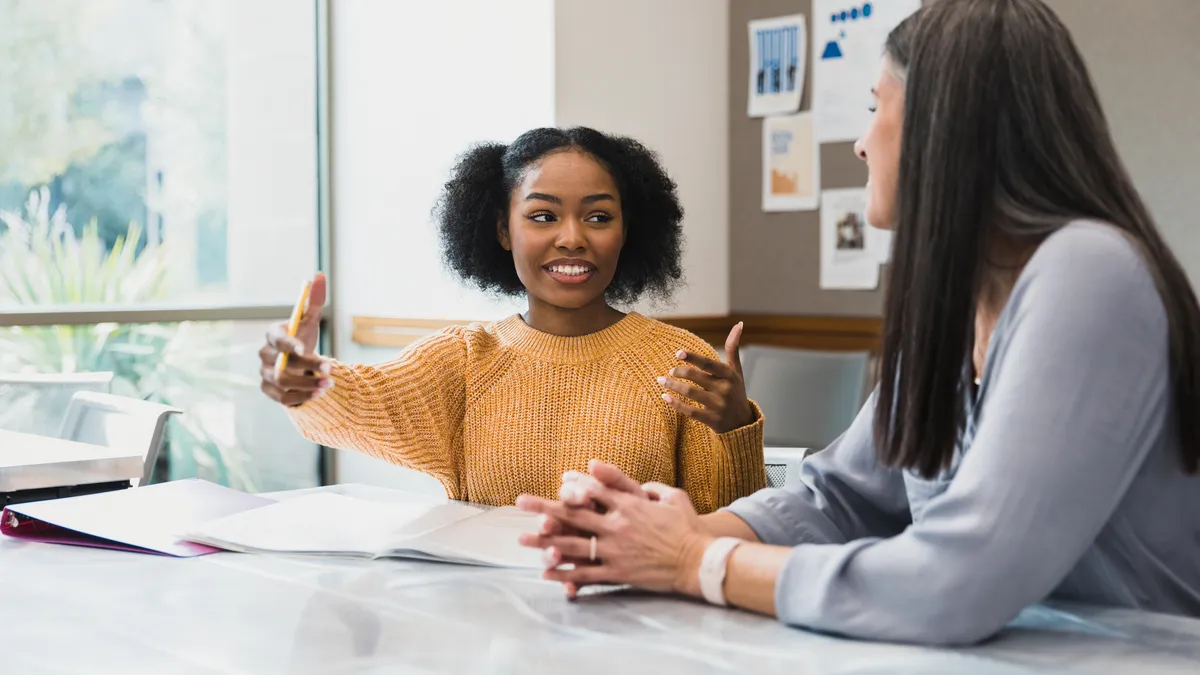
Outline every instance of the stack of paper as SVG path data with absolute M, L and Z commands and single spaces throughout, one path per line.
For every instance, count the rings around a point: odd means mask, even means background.
M 539 518 L 511 507 L 488 509 L 453 503 L 420 504 L 370 502 L 332 493 L 318 493 L 280 502 L 195 526 L 183 535 L 183 539 L 231 551 L 382 558 L 389 557 L 425 559 L 463 564 L 535 569 L 543 568 L 540 551 L 519 546 L 517 539 L 521 533 L 538 531 Z

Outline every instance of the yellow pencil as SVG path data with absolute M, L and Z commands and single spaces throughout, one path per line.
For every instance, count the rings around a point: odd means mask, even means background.
M 312 280 L 305 282 L 298 301 L 294 308 L 289 321 L 288 328 L 288 336 L 295 337 L 298 331 L 300 323 L 305 313 L 307 312 L 312 285 Z M 281 351 L 277 356 L 275 367 L 275 374 L 277 378 L 283 373 L 287 366 L 288 358 L 288 353 Z

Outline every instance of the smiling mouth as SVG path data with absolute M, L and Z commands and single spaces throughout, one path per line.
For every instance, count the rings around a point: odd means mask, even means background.
M 570 263 L 553 263 L 542 267 L 550 277 L 561 283 L 568 284 L 581 284 L 590 279 L 597 271 L 595 265 L 574 262 Z

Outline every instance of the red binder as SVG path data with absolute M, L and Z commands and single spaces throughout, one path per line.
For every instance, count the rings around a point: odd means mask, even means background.
M 177 536 L 201 523 L 273 503 L 271 499 L 230 489 L 199 479 L 189 479 L 148 486 L 67 498 L 11 505 L 0 514 L 0 534 L 24 540 L 186 557 L 204 555 L 219 550 L 208 546 L 180 540 Z

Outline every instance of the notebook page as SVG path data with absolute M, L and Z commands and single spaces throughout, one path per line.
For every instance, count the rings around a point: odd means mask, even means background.
M 384 546 L 375 550 L 382 552 L 389 548 L 388 544 L 398 541 L 406 541 L 447 526 L 465 519 L 479 516 L 485 510 L 464 504 L 452 503 L 446 503 L 428 507 L 426 511 L 412 518 L 400 519 L 395 519 L 389 522 L 389 526 Z
M 184 538 L 229 550 L 252 552 L 271 552 L 362 556 L 373 557 L 386 546 L 382 543 L 390 540 L 393 532 L 415 525 L 424 529 L 420 524 L 438 521 L 437 511 L 451 505 L 439 504 L 417 504 L 369 502 L 331 493 L 322 493 L 291 499 L 237 515 L 210 521 L 191 529 Z M 471 508 L 455 505 L 454 516 L 463 517 L 477 510 L 464 513 L 462 509 Z
M 403 556 L 409 551 L 414 551 L 455 563 L 531 569 L 543 569 L 542 551 L 523 547 L 518 542 L 519 534 L 538 531 L 540 520 L 539 515 L 524 512 L 514 507 L 503 507 L 489 510 L 483 510 L 476 515 L 408 539 L 392 539 L 392 555 Z

